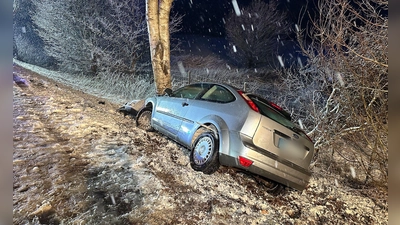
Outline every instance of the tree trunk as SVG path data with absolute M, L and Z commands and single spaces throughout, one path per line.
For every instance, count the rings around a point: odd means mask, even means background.
M 169 25 L 169 18 L 170 12 L 172 5 L 173 0 L 146 0 L 146 13 L 149 37 L 151 59 L 156 89 L 157 94 L 163 94 L 164 88 L 171 88 L 170 58 L 170 48 Z

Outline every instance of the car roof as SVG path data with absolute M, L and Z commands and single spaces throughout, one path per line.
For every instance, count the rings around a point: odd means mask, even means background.
M 292 120 L 292 119 L 289 112 L 288 112 L 282 108 L 281 110 L 276 109 L 276 108 L 271 106 L 271 101 L 267 99 L 266 98 L 254 93 L 243 91 L 243 89 L 238 88 L 230 84 L 225 83 L 209 82 L 195 82 L 197 83 L 192 83 L 185 86 L 194 85 L 202 84 L 213 85 L 220 85 L 234 90 L 235 91 L 241 90 L 243 92 L 259 98 L 264 99 L 273 110 L 285 117 L 290 121 Z

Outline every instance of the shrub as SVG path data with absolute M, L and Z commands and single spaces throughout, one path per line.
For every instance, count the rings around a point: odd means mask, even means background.
M 307 107 L 314 122 L 312 132 L 316 140 L 315 146 L 321 151 L 330 147 L 344 159 L 356 168 L 361 168 L 364 174 L 365 182 L 371 181 L 382 184 L 387 184 L 388 174 L 388 18 L 387 14 L 388 6 L 388 1 L 374 0 L 370 1 L 360 0 L 353 1 L 343 0 L 318 0 L 316 17 L 310 19 L 310 26 L 308 30 L 304 29 L 297 32 L 298 38 L 303 53 L 309 57 L 308 73 L 303 69 L 303 77 L 312 77 L 314 84 L 318 84 L 317 88 L 312 88 L 313 94 L 308 97 L 312 103 Z M 297 88 L 306 89 L 311 87 L 303 82 L 297 82 Z M 347 148 L 343 148 L 342 143 L 347 144 Z M 307 38 L 312 43 L 306 43 Z

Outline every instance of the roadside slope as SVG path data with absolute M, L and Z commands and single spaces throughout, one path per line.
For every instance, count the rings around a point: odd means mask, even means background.
M 136 128 L 132 118 L 115 112 L 119 105 L 111 102 L 101 96 L 90 95 L 53 80 L 15 65 L 14 74 L 28 81 L 29 87 L 22 87 L 14 84 L 14 153 L 13 157 L 14 171 L 14 224 L 21 224 L 211 224 L 388 224 L 387 194 L 375 189 L 352 188 L 334 174 L 328 174 L 316 167 L 309 185 L 302 193 L 289 189 L 276 196 L 268 194 L 252 177 L 222 166 L 214 175 L 206 175 L 193 171 L 190 167 L 188 157 L 189 151 L 157 133 L 148 133 Z

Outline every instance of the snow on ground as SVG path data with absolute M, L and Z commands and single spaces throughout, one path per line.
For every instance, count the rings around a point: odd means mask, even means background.
M 15 65 L 14 74 L 29 81 L 29 87 L 21 87 L 14 83 L 14 153 L 13 157 L 14 173 L 14 224 L 388 224 L 387 193 L 373 188 L 356 188 L 346 183 L 338 176 L 327 172 L 316 166 L 310 184 L 302 193 L 288 188 L 278 195 L 272 195 L 266 192 L 266 188 L 250 176 L 226 167 L 221 167 L 215 174 L 207 175 L 192 170 L 189 164 L 189 151 L 156 132 L 146 132 L 135 127 L 134 121 L 129 117 L 116 112 L 118 105 L 101 96 L 91 95 L 62 84 L 63 79 L 59 78 L 57 82 Z M 52 76 L 53 72 L 49 71 L 47 75 Z

